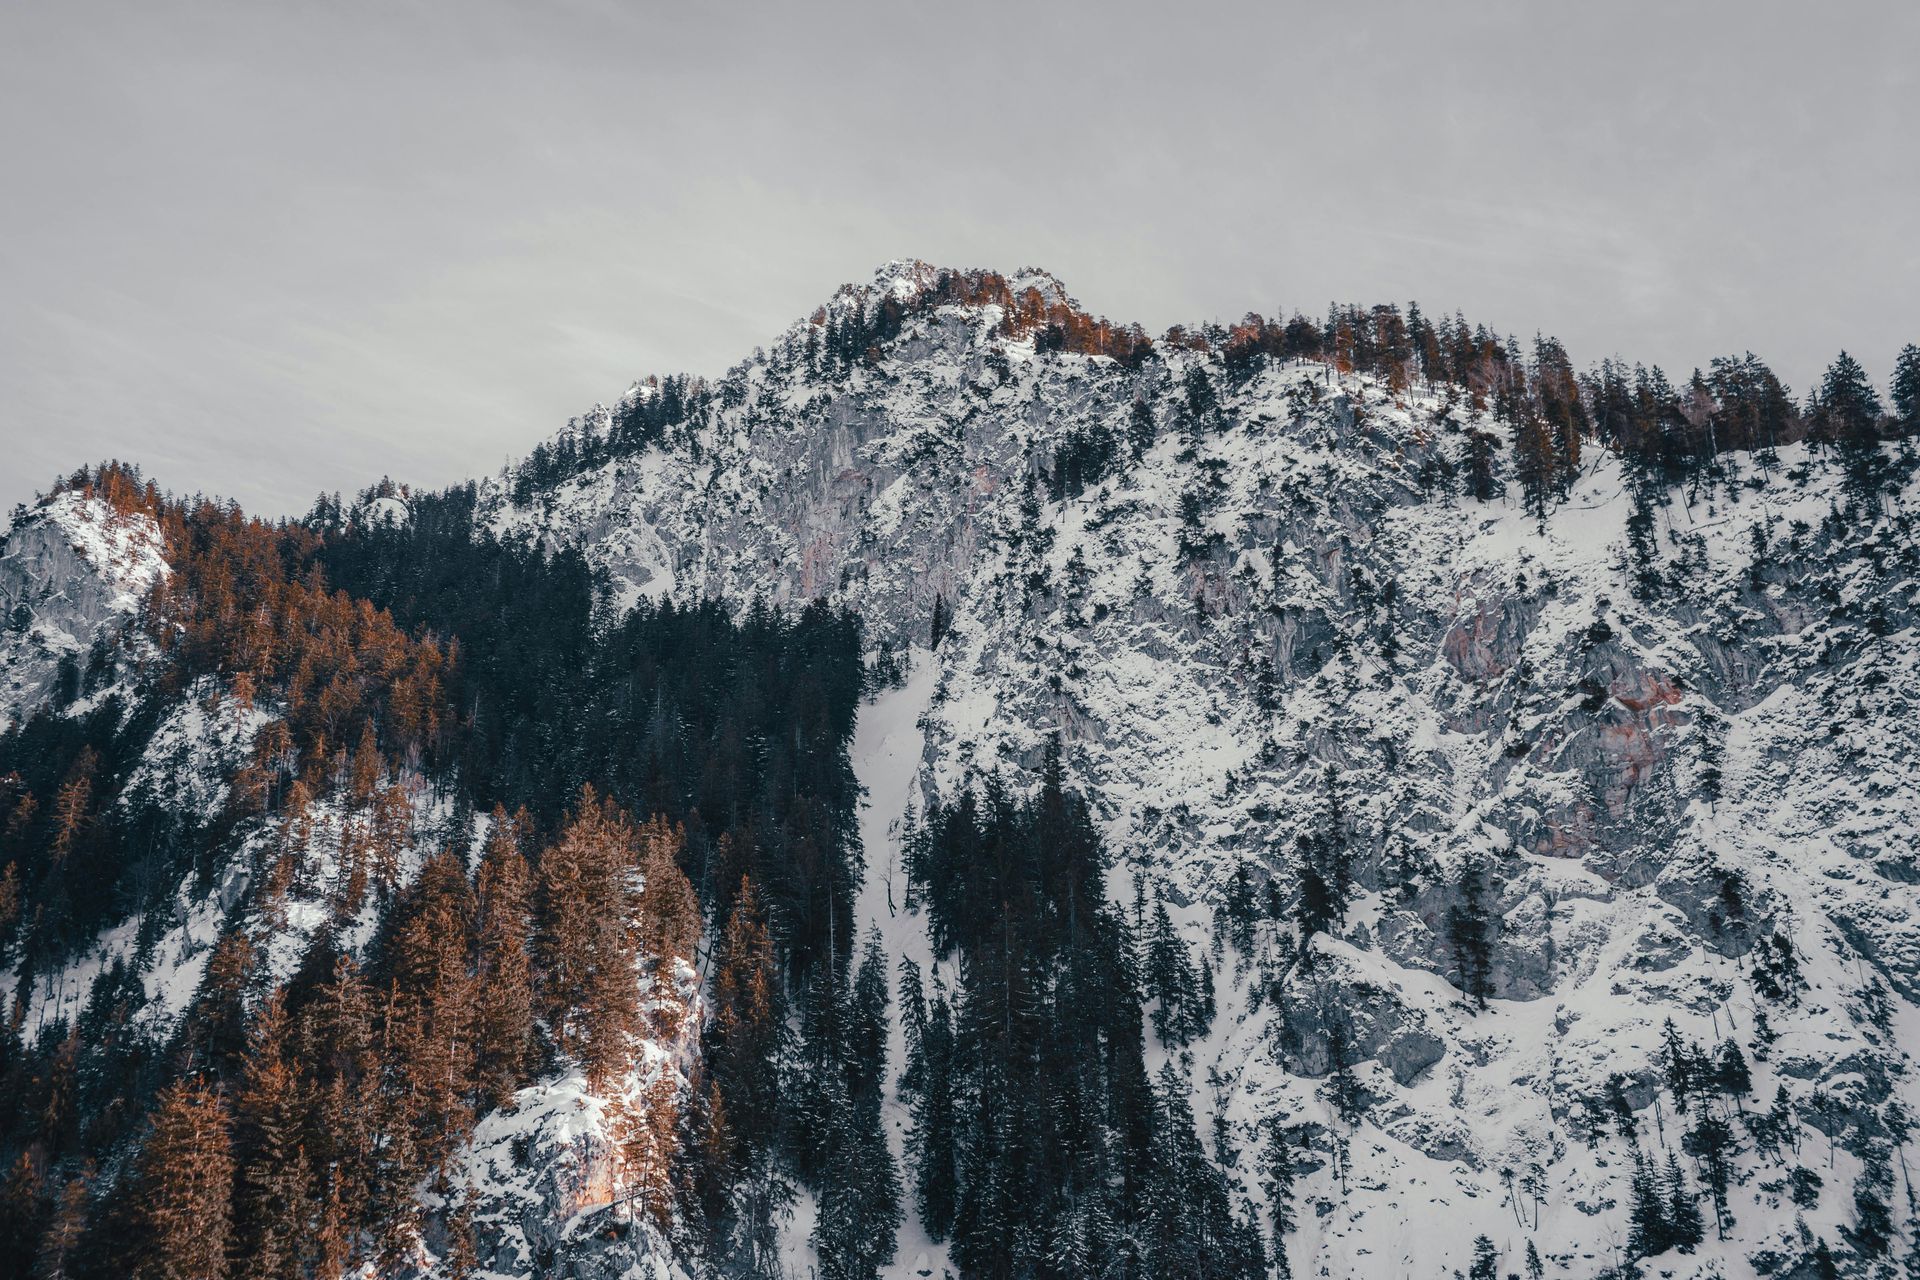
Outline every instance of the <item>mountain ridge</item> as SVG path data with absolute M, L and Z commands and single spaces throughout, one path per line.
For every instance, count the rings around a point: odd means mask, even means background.
M 1055 768 L 1085 795 L 1108 865 L 1103 897 L 1140 937 L 1144 1063 L 1210 1146 L 1191 1186 L 1268 1240 L 1292 1273 L 1400 1276 L 1476 1266 L 1480 1238 L 1516 1272 L 1531 1248 L 1556 1275 L 1622 1274 L 1638 1255 L 1676 1275 L 1814 1275 L 1828 1262 L 1870 1276 L 1912 1230 L 1892 1199 L 1914 1091 L 1906 1045 L 1920 1027 L 1920 903 L 1914 896 L 1915 461 L 1898 419 L 1846 420 L 1828 393 L 1791 421 L 1755 369 L 1731 362 L 1702 414 L 1647 375 L 1645 419 L 1609 426 L 1609 375 L 1579 381 L 1549 339 L 1527 360 L 1465 330 L 1466 382 L 1429 379 L 1418 327 L 1335 308 L 1332 341 L 1274 321 L 1158 344 L 1084 315 L 1052 277 L 953 273 L 909 262 L 885 266 L 714 384 L 653 382 L 557 437 L 551 460 L 436 497 L 387 488 L 315 508 L 306 555 L 410 617 L 434 521 L 504 557 L 475 576 L 519 572 L 520 554 L 604 579 L 594 638 L 721 599 L 734 612 L 839 608 L 863 628 L 868 702 L 919 740 L 912 769 L 848 731 L 849 771 L 902 812 L 867 814 L 843 880 L 824 890 L 830 955 L 872 926 L 890 966 L 968 992 L 967 966 L 928 935 L 945 929 L 930 834 L 982 788 L 1044 801 Z M 574 1211 L 618 1179 L 616 1116 L 657 1114 L 648 1091 L 665 1079 L 690 1111 L 710 1043 L 653 1035 L 635 1043 L 636 1071 L 610 1090 L 556 1058 L 453 1159 L 473 1180 L 476 1241 L 499 1274 L 526 1273 L 562 1256 L 581 1274 L 621 1274 L 620 1246 L 583 1229 Z M 180 881 L 175 929 L 144 949 L 194 960 L 147 970 L 155 1034 L 174 1034 L 238 909 L 264 948 L 257 984 L 289 977 L 316 936 L 262 911 L 262 847 L 287 848 L 295 869 L 281 913 L 326 925 L 307 884 L 332 884 L 356 802 L 319 776 L 306 829 L 269 807 L 239 850 L 216 845 L 220 893 Z M 184 806 L 220 809 L 236 759 L 207 724 L 243 722 L 231 672 L 215 669 L 132 752 L 141 769 L 176 769 Z M 418 833 L 391 874 L 412 884 L 445 831 L 473 862 L 487 829 L 459 816 L 462 779 L 419 742 L 390 766 Z M 889 1067 L 868 1089 L 894 1167 L 914 1173 L 926 1123 L 903 1017 L 888 1020 Z M 111 954 L 130 960 L 152 910 L 56 973 L 25 1007 L 36 1027 L 78 1018 Z M 843 1206 L 808 1172 L 777 1242 L 755 1247 L 796 1271 L 819 1263 Z M 893 1272 L 966 1265 L 961 1235 L 939 1243 L 909 1196 Z M 18 564 L 17 538 L 112 504 L 70 489 L 11 535 L 0 567 Z M 412 1269 L 439 1274 L 451 1258 L 444 1198 L 429 1203 Z M 695 1273 L 708 1261 L 681 1234 L 634 1221 L 650 1256 Z M 369 898 L 341 945 L 370 962 L 384 907 Z M 37 557 L 40 592 L 103 567 Z M 647 980 L 696 1011 L 700 985 L 669 966 Z M 63 647 L 90 646 L 134 614 L 116 605 Z M 576 1131 L 554 1118 L 577 1100 L 604 1118 Z M 138 654 L 93 683 L 140 687 Z M 51 680 L 15 681 L 21 721 Z M 239 752 L 282 713 L 264 696 Z M 1825 1185 L 1799 1147 L 1830 1146 Z M 689 844 L 682 859 L 700 894 L 712 892 Z M 1877 1252 L 1872 1205 L 1891 1215 Z M 1689 1232 L 1683 1201 L 1713 1225 Z

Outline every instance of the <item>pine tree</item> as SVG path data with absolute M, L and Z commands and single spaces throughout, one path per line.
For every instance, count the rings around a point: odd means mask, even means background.
M 625 1189 L 658 1228 L 664 1231 L 670 1226 L 672 1214 L 672 1167 L 678 1152 L 678 1132 L 681 1100 L 676 1079 L 663 1071 L 647 1083 L 635 1105 L 619 1101 L 614 1108 L 614 1132 L 626 1178 Z
M 396 903 L 390 946 L 392 996 L 389 1001 L 388 1038 L 405 1051 L 393 1054 L 394 1085 L 411 1108 L 409 1139 L 418 1145 L 423 1170 L 437 1168 L 463 1137 L 473 1117 L 467 1100 L 472 1093 L 475 1056 L 473 978 L 469 967 L 474 909 L 473 894 L 459 857 L 447 850 L 428 859 L 418 877 Z
M 526 820 L 524 814 L 510 819 L 502 806 L 494 808 L 487 843 L 478 872 L 476 890 L 476 944 L 473 1027 L 477 1053 L 474 1068 L 474 1083 L 495 1106 L 503 1105 L 526 1079 L 533 1055 L 533 978 L 529 942 L 531 934 L 531 877 L 518 843 Z
M 642 886 L 638 900 L 643 952 L 659 983 L 669 981 L 677 963 L 694 961 L 703 927 L 700 904 L 678 860 L 685 843 L 685 830 L 657 817 L 638 829 Z
M 55 1201 L 52 1214 L 41 1236 L 33 1267 L 33 1280 L 67 1280 L 75 1274 L 72 1266 L 74 1255 L 85 1233 L 89 1208 L 91 1165 L 78 1175 L 68 1180 Z
M 826 1174 L 818 1196 L 819 1213 L 812 1239 L 826 1280 L 872 1280 L 880 1267 L 893 1260 L 897 1231 L 902 1219 L 898 1180 L 875 1109 L 869 1117 L 848 1093 L 839 1072 L 829 1072 L 825 1081 L 827 1126 L 822 1143 Z
M 748 1147 L 763 1146 L 773 1138 L 778 1115 L 778 1062 L 781 1034 L 777 979 L 771 938 L 760 912 L 756 890 L 749 879 L 743 878 L 728 922 L 714 985 L 713 1014 L 704 1057 L 723 1096 L 736 1133 Z
M 1867 1146 L 1862 1158 L 1862 1170 L 1855 1182 L 1853 1192 L 1855 1222 L 1845 1234 L 1852 1245 L 1867 1257 L 1881 1257 L 1889 1252 L 1895 1237 L 1890 1198 L 1893 1182 L 1889 1150 L 1886 1141 L 1877 1139 Z
M 582 789 L 574 812 L 555 845 L 540 856 L 539 932 L 540 996 L 559 1048 L 580 1062 L 593 1088 L 603 1087 L 628 1060 L 630 1039 L 639 1020 L 638 941 L 631 926 L 637 909 L 635 834 L 630 818 L 588 786 Z
M 1155 1033 L 1165 1045 L 1176 1048 L 1183 1046 L 1205 1029 L 1198 1022 L 1200 992 L 1185 944 L 1174 929 L 1163 900 L 1156 895 L 1147 934 L 1144 973 L 1145 993 L 1156 1002 L 1153 1018 Z
M 1157 430 L 1152 407 L 1146 399 L 1140 398 L 1133 402 L 1130 412 L 1127 436 L 1129 449 L 1134 460 L 1138 461 L 1154 442 Z
M 1687 1183 L 1676 1156 L 1669 1151 L 1664 1178 L 1664 1189 L 1667 1205 L 1667 1222 L 1670 1244 L 1687 1254 L 1704 1240 L 1704 1222 L 1694 1193 Z
M 1268 1135 L 1264 1165 L 1264 1186 L 1272 1216 L 1271 1247 L 1278 1274 L 1283 1278 L 1291 1276 L 1286 1240 L 1295 1228 L 1293 1155 L 1292 1145 L 1281 1123 L 1281 1118 L 1277 1113 L 1267 1118 L 1266 1126 Z
M 1468 1269 L 1468 1280 L 1498 1280 L 1498 1266 L 1499 1254 L 1494 1244 L 1490 1238 L 1483 1234 L 1476 1237 L 1473 1243 L 1473 1256 Z
M 182 1037 L 183 1047 L 194 1066 L 223 1074 L 245 1049 L 245 999 L 250 982 L 254 952 L 247 933 L 236 929 L 220 938 L 209 957 L 204 977 Z
M 944 593 L 936 593 L 929 628 L 929 648 L 937 651 L 951 628 L 952 622 L 952 612 Z
M 1543 1280 L 1545 1272 L 1544 1263 L 1533 1240 L 1529 1238 L 1525 1252 L 1525 1264 L 1527 1280 Z
M 0 1266 L 6 1266 L 8 1275 L 21 1276 L 28 1274 L 34 1258 L 34 1243 L 40 1236 L 45 1209 L 46 1183 L 40 1160 L 32 1150 L 23 1148 L 15 1158 L 0 1186 Z
M 359 1215 L 372 1203 L 379 1176 L 378 1088 L 381 1065 L 376 1054 L 373 996 L 359 967 L 346 955 L 336 956 L 330 975 L 296 1017 L 297 1055 L 310 1079 L 313 1093 L 308 1128 L 308 1152 L 317 1180 L 313 1195 L 323 1206 L 312 1247 L 317 1257 L 343 1266 L 357 1254 Z
M 1725 1238 L 1726 1229 L 1733 1221 L 1727 1200 L 1733 1172 L 1729 1156 L 1734 1140 L 1730 1127 L 1710 1108 L 1702 1107 L 1700 1115 L 1687 1138 L 1688 1149 L 1699 1161 L 1714 1210 L 1716 1232 L 1721 1239 Z
M 442 1251 L 441 1268 L 448 1280 L 471 1280 L 479 1266 L 474 1236 L 472 1187 L 467 1187 L 446 1214 L 444 1247 Z
M 91 747 L 86 747 L 76 758 L 57 793 L 51 813 L 51 822 L 53 834 L 51 861 L 57 865 L 67 857 L 88 821 L 94 777 L 99 758 Z
M 1715 1059 L 1712 1070 L 1714 1087 L 1723 1095 L 1737 1099 L 1743 1098 L 1752 1091 L 1751 1072 L 1745 1057 L 1736 1042 L 1729 1040 L 1723 1043 Z
M 710 1079 L 708 1100 L 703 1104 L 709 1122 L 699 1147 L 703 1198 L 716 1237 L 748 1266 L 762 1266 L 777 1254 L 776 1212 L 787 1196 L 787 1185 L 774 1158 L 783 1118 L 782 1064 L 785 1034 L 773 944 L 751 878 L 742 877 L 719 948 L 712 990 L 712 1015 L 703 1031 L 702 1058 Z
M 1467 432 L 1467 445 L 1465 463 L 1468 493 L 1477 501 L 1488 502 L 1500 493 L 1500 487 L 1494 473 L 1494 455 L 1498 445 L 1497 438 L 1491 433 L 1470 427 Z
M 905 1057 L 898 1085 L 901 1097 L 910 1104 L 921 1088 L 925 1036 L 928 1018 L 924 981 L 919 963 L 912 956 L 902 956 L 900 962 L 899 994 L 898 999 Z
M 304 1244 L 304 1217 L 308 1192 L 308 1167 L 301 1141 L 305 1107 L 301 1083 L 287 1056 L 289 1027 L 282 992 L 275 991 L 262 1003 L 250 1031 L 242 1080 L 235 1102 L 235 1145 L 238 1164 L 233 1211 L 234 1273 L 243 1280 L 275 1280 L 294 1265 Z
M 890 1024 L 887 1014 L 889 999 L 888 962 L 884 945 L 877 927 L 868 933 L 852 988 L 845 1049 L 850 1088 L 856 1106 L 870 1107 L 877 1119 L 885 1077 Z
M 958 1169 L 956 1139 L 954 1037 L 951 1013 L 944 991 L 936 980 L 935 991 L 928 1008 L 917 1066 L 920 1081 L 913 1111 L 912 1144 L 915 1156 L 915 1197 L 921 1220 L 934 1242 L 945 1240 L 953 1230 L 958 1188 Z
M 1910 344 L 1903 347 L 1896 360 L 1891 385 L 1891 400 L 1895 417 L 1902 430 L 1908 433 L 1920 432 L 1920 345 Z
M 1446 920 L 1447 933 L 1461 976 L 1461 989 L 1484 1010 L 1492 993 L 1492 952 L 1498 921 L 1486 903 L 1485 864 L 1477 852 L 1470 851 L 1463 860 L 1458 889 L 1460 901 L 1448 909 Z
M 1653 1256 L 1666 1251 L 1673 1243 L 1669 1201 L 1649 1163 L 1636 1149 L 1634 1169 L 1630 1179 L 1629 1250 L 1636 1257 Z
M 1869 442 L 1874 439 L 1882 409 L 1878 396 L 1864 370 L 1848 353 L 1842 351 L 1826 371 L 1816 397 L 1814 416 L 1816 428 L 1823 439 L 1836 442 Z
M 1554 496 L 1558 469 L 1556 451 L 1551 426 L 1529 402 L 1522 406 L 1513 427 L 1514 473 L 1521 486 L 1524 509 L 1544 523 Z
M 136 1172 L 139 1238 L 135 1274 L 145 1280 L 222 1280 L 228 1269 L 226 1254 L 233 1169 L 226 1108 L 218 1094 L 201 1083 L 183 1080 L 164 1089 L 156 1102 L 151 1131 L 140 1155 Z

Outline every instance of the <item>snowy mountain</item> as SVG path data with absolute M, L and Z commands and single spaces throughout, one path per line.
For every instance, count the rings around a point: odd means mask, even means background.
M 1147 1072 L 1179 1080 L 1221 1182 L 1297 1276 L 1599 1275 L 1628 1265 L 1671 1276 L 1881 1275 L 1919 1245 L 1905 1158 L 1920 1030 L 1920 655 L 1915 460 L 1908 441 L 1845 449 L 1807 438 L 1661 471 L 1605 439 L 1561 448 L 1558 492 L 1536 503 L 1523 418 L 1461 384 L 1266 352 L 1244 360 L 1224 330 L 1145 339 L 1085 316 L 1050 275 L 967 276 L 894 262 L 711 384 L 647 381 L 471 493 L 472 523 L 501 543 L 582 556 L 605 583 L 601 622 L 637 610 L 828 602 L 861 620 L 874 679 L 847 747 L 864 799 L 852 920 L 829 923 L 957 992 L 970 979 L 929 933 L 929 891 L 909 868 L 927 816 L 993 779 L 1019 797 L 1042 797 L 1051 742 L 1111 858 L 1105 893 L 1143 940 L 1161 908 L 1179 944 L 1169 973 L 1144 960 Z M 695 1108 L 719 917 L 706 947 L 672 975 L 675 1031 L 648 1031 L 611 1086 L 562 1061 L 467 1134 L 456 1162 L 485 1273 L 660 1274 L 704 1266 L 672 1225 L 614 1207 L 636 1234 L 600 1231 L 620 1187 L 616 1112 Z M 139 969 L 154 1027 L 177 1027 L 220 939 L 240 927 L 282 982 L 328 931 L 346 955 L 377 952 L 385 898 L 339 915 L 353 805 L 318 794 L 310 809 L 232 827 L 221 865 L 180 878 L 170 923 L 130 913 L 58 967 L 12 978 L 24 1036 L 80 1010 L 116 958 Z M 7 535 L 0 598 L 18 619 L 0 642 L 1 714 L 17 725 L 50 701 L 72 720 L 158 662 L 129 620 L 168 570 L 158 523 L 69 490 Z M 281 713 L 212 677 L 164 696 L 127 776 L 160 804 L 213 822 L 259 733 Z M 476 864 L 487 833 L 431 764 L 392 771 L 409 807 L 396 885 L 451 840 Z M 895 1013 L 881 1088 L 889 1151 L 909 1184 L 917 1139 L 905 1019 Z M 802 1175 L 766 1265 L 805 1276 L 834 1209 Z M 887 1275 L 960 1273 L 964 1264 L 909 1193 Z M 61 693 L 59 661 L 124 628 L 142 657 Z M 408 537 L 413 511 L 386 492 L 314 525 Z M 452 1270 L 454 1252 L 431 1222 L 401 1270 Z M 265 846 L 294 848 L 284 884 L 265 896 Z M 451 1203 L 445 1186 L 423 1192 L 431 1220 Z

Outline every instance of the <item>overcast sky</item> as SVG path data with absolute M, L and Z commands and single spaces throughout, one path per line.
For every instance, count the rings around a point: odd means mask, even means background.
M 1261 311 L 1410 298 L 1521 334 L 1557 333 L 1581 365 L 1613 353 L 1686 371 L 1717 353 L 1753 349 L 1801 392 L 1841 346 L 1883 383 L 1899 345 L 1920 337 L 1920 6 L 1910 3 L 1162 3 L 726 4 L 551 3 L 95 4 L 66 0 L 0 11 L 0 509 L 86 459 L 132 457 L 169 488 L 218 491 L 268 514 L 302 512 L 319 489 L 353 490 L 383 473 L 433 486 L 489 470 L 646 372 L 719 372 L 883 259 L 1054 270 L 1089 309 L 1152 329 Z

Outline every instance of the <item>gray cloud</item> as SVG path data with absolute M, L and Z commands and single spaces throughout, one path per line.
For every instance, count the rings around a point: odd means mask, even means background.
M 0 503 L 11 504 L 81 460 L 138 458 L 167 486 L 215 489 L 269 513 L 300 511 L 318 489 L 352 489 L 384 472 L 434 485 L 496 467 L 582 408 L 652 371 L 716 372 L 886 257 L 1055 270 L 1092 309 L 1151 328 L 1331 301 L 1417 300 L 1521 333 L 1556 332 L 1582 362 L 1613 353 L 1685 371 L 1722 351 L 1755 349 L 1801 390 L 1842 345 L 1883 378 L 1900 343 L 1920 339 L 1920 183 L 1911 123 L 1920 117 L 1920 10 L 1902 3 L 1541 5 L 1516 3 L 689 6 L 479 1 L 449 4 L 9 6 L 0 23 L 0 446 Z

